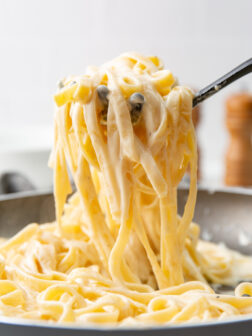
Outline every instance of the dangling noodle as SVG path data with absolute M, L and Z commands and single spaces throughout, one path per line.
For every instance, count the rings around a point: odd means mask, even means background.
M 55 114 L 55 138 L 50 164 L 54 171 L 54 190 L 57 219 L 55 223 L 40 225 L 30 224 L 15 236 L 0 245 L 0 309 L 2 315 L 30 319 L 52 321 L 59 323 L 68 322 L 119 325 L 167 324 L 223 318 L 230 316 L 252 313 L 252 284 L 243 282 L 235 289 L 235 295 L 216 295 L 207 282 L 234 286 L 242 279 L 248 281 L 252 279 L 252 259 L 221 246 L 199 240 L 199 227 L 192 222 L 196 200 L 197 154 L 194 129 L 192 122 L 192 92 L 188 88 L 177 85 L 171 72 L 164 69 L 158 57 L 147 57 L 134 53 L 127 53 L 98 68 L 89 68 L 86 75 L 67 78 L 61 81 L 59 89 L 55 96 L 57 107 Z M 177 188 L 188 168 L 190 172 L 190 188 L 182 217 L 177 214 Z M 72 191 L 69 175 L 73 178 L 77 191 L 66 201 Z

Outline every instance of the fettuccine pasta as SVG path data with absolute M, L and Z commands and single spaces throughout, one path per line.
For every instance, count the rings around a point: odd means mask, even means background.
M 241 280 L 252 281 L 252 259 L 230 250 L 226 247 L 199 240 L 199 227 L 192 222 L 197 192 L 197 150 L 191 113 L 193 95 L 190 89 L 179 85 L 170 71 L 164 69 L 161 61 L 156 57 L 145 57 L 136 53 L 127 53 L 99 67 L 90 67 L 85 75 L 68 77 L 62 80 L 55 95 L 56 102 L 54 147 L 50 159 L 50 165 L 54 170 L 54 190 L 56 210 L 56 222 L 42 225 L 30 224 L 12 238 L 0 243 L 0 315 L 60 323 L 120 325 L 143 325 L 168 324 L 224 318 L 230 316 L 252 314 L 252 286 L 248 281 L 237 286 L 234 295 L 217 295 L 208 283 L 235 286 Z M 190 173 L 190 187 L 183 214 L 179 216 L 177 210 L 177 187 L 188 169 Z M 72 192 L 70 174 L 77 190 L 68 198 Z

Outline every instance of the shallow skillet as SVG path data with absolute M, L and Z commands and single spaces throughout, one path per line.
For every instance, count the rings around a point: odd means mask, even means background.
M 244 189 L 228 188 L 211 192 L 200 188 L 198 192 L 198 196 L 194 219 L 201 227 L 201 232 L 202 236 L 216 242 L 224 241 L 227 246 L 238 250 L 246 254 L 252 254 L 252 190 Z M 96 336 L 142 336 L 146 335 L 165 336 L 221 336 L 225 335 L 232 336 L 252 336 L 252 316 L 242 318 L 229 320 L 218 322 L 212 322 L 197 324 L 185 324 L 174 326 L 143 329 L 132 328 L 111 328 L 75 326 L 58 326 L 50 324 L 4 318 L 0 318 L 0 336 Z M 51 192 L 45 192 L 41 193 L 33 192 L 29 193 L 11 194 L 7 196 L 0 196 L 0 236 L 8 237 L 14 234 L 27 224 L 31 222 L 45 223 L 54 219 L 54 204 Z M 178 194 L 179 202 L 179 210 L 183 209 L 187 193 L 187 189 L 180 189 Z

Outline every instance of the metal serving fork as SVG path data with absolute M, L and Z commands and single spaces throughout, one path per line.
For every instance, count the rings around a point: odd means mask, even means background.
M 251 72 L 252 72 L 252 57 L 229 72 L 212 83 L 196 93 L 193 99 L 193 107 L 194 107 L 206 99 L 210 97 L 221 90 L 222 89 L 233 82 Z

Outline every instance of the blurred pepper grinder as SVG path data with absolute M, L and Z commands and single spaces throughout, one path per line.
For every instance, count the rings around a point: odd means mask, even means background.
M 225 161 L 225 184 L 229 186 L 252 186 L 252 95 L 248 93 L 239 93 L 228 98 L 226 102 L 226 125 L 230 135 L 230 139 Z

